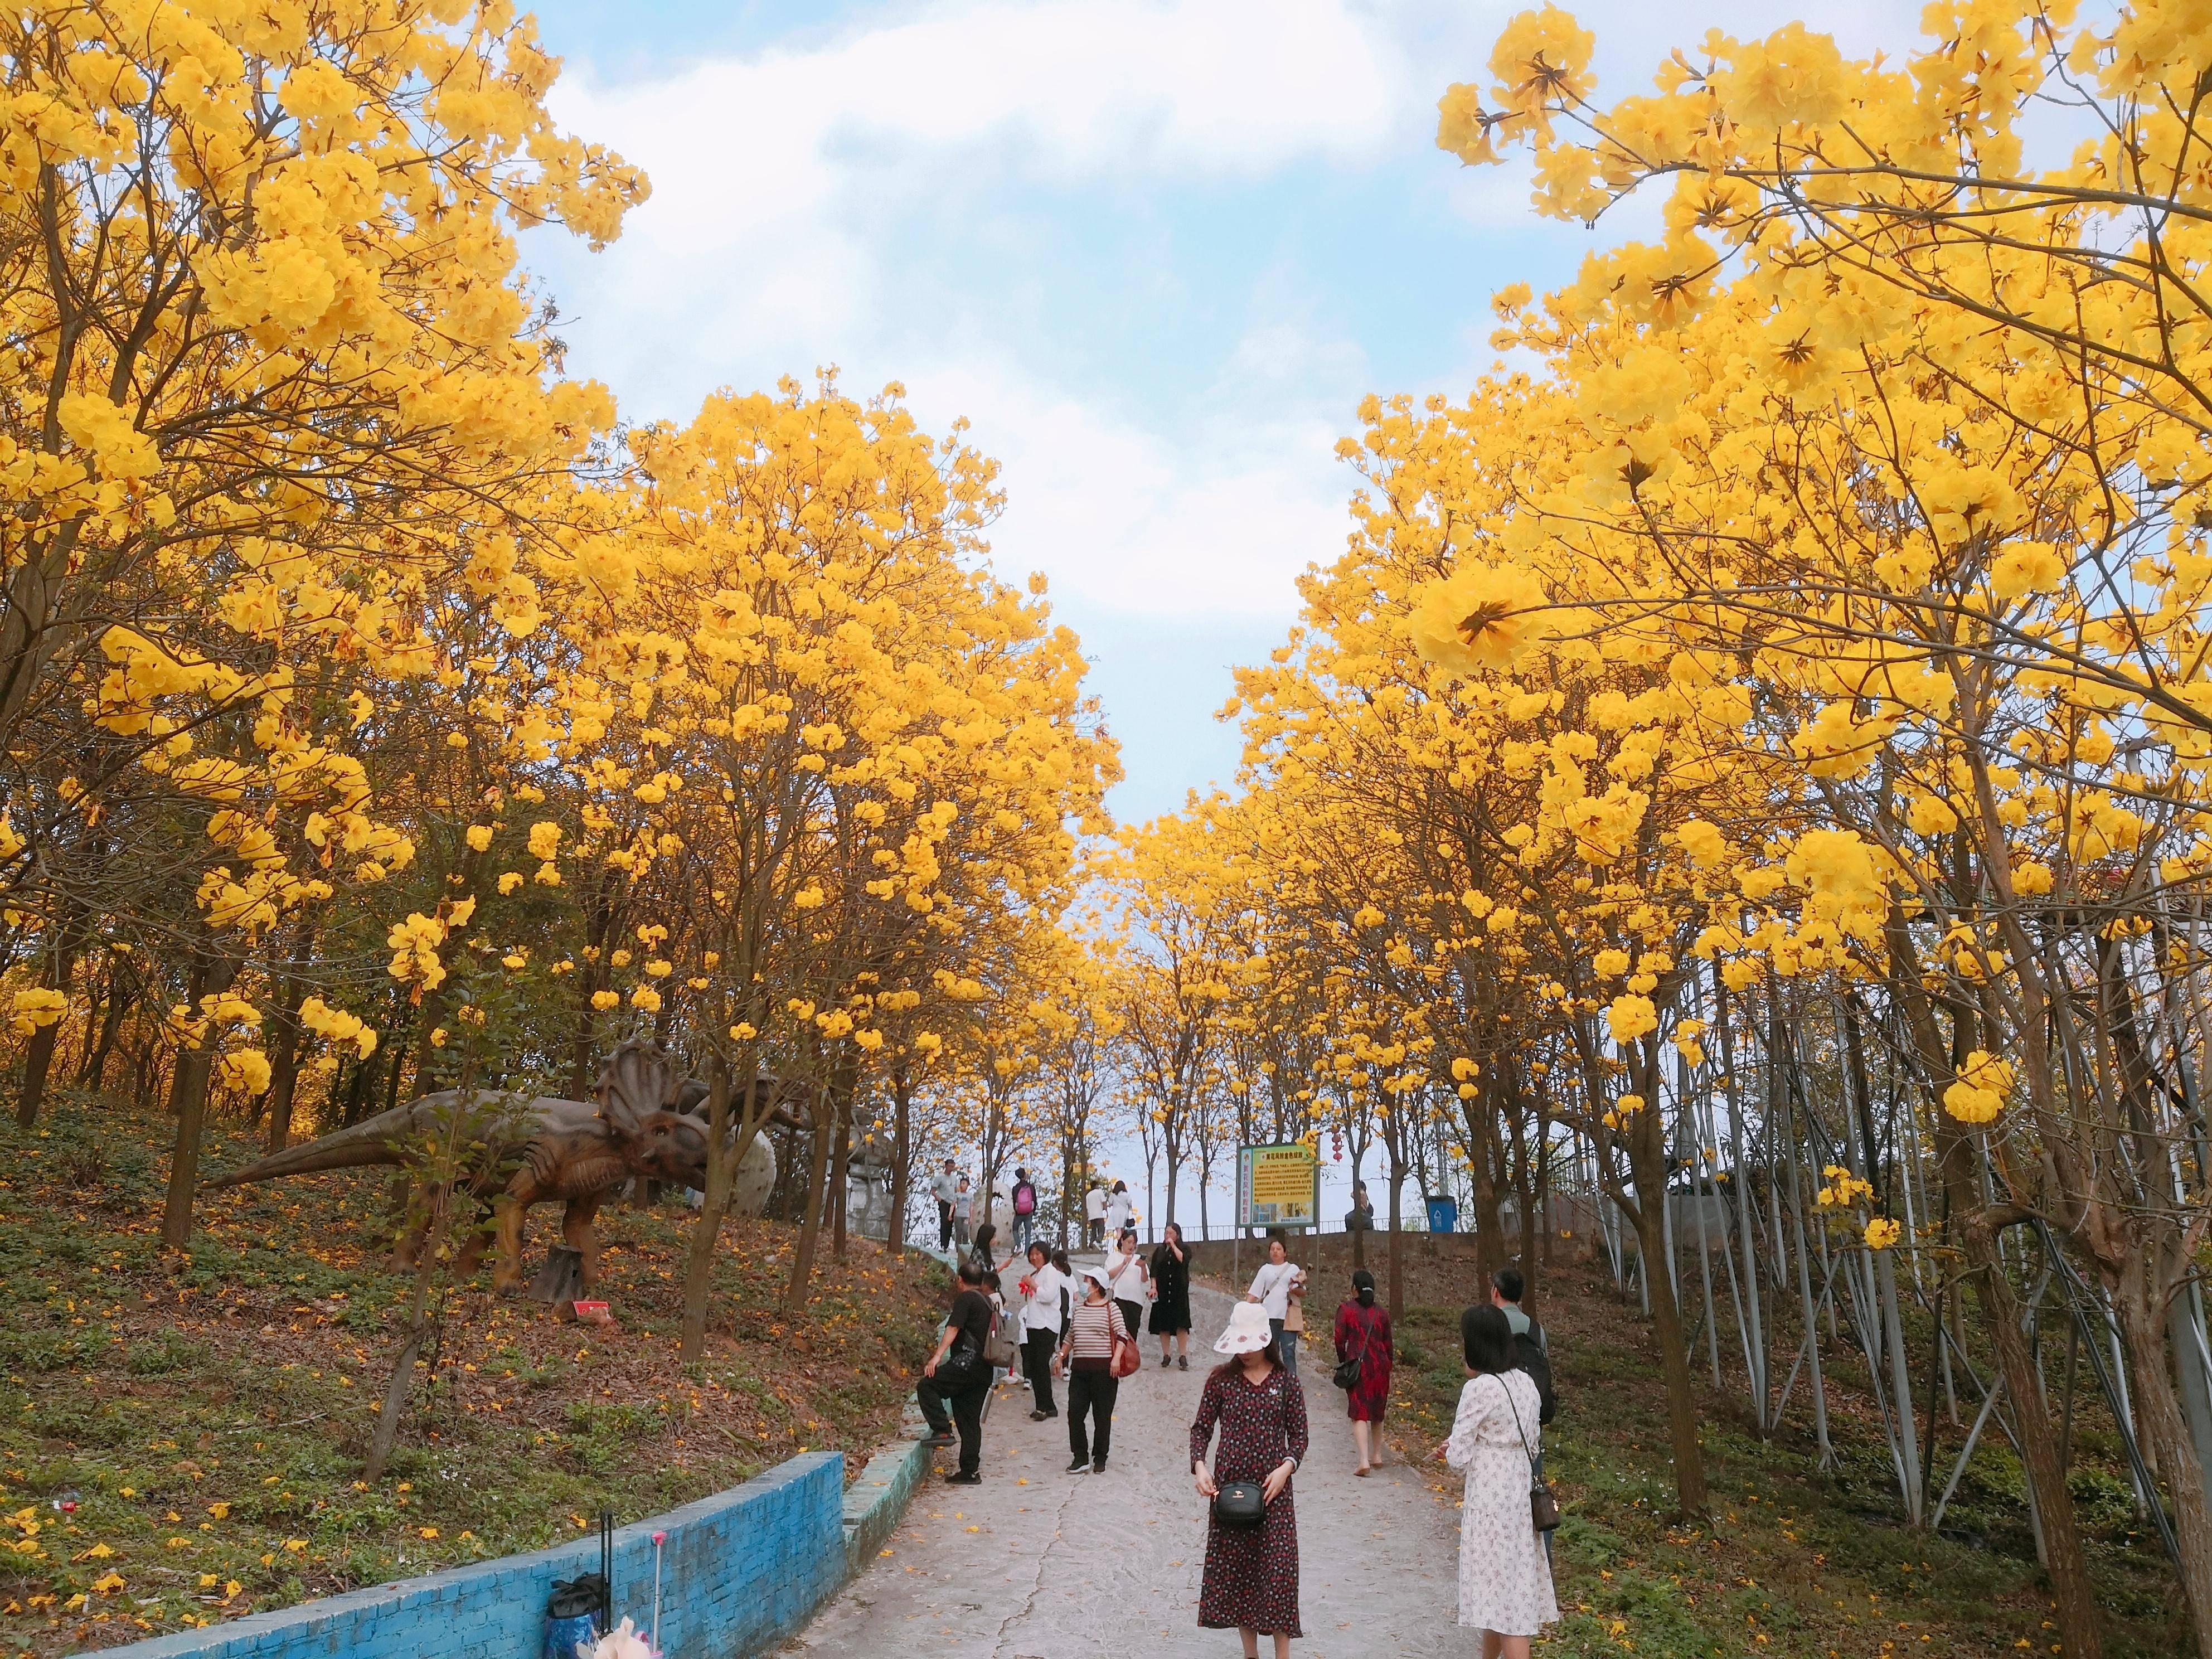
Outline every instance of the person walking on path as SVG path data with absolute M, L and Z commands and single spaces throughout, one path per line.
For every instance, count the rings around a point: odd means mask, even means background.
M 1133 1213 L 1133 1202 L 1125 1181 L 1115 1180 L 1106 1199 L 1105 1218 L 1107 1236 L 1117 1237 L 1131 1223 Z
M 1376 1304 L 1375 1276 L 1364 1268 L 1352 1274 L 1353 1297 L 1340 1304 L 1334 1319 L 1334 1340 L 1340 1369 L 1357 1360 L 1358 1377 L 1346 1390 L 1347 1407 L 1359 1458 L 1353 1474 L 1365 1478 L 1371 1468 L 1382 1465 L 1386 1447 L 1382 1431 L 1395 1358 L 1389 1310 Z
M 1042 1421 L 1059 1415 L 1054 1397 L 1051 1372 L 1054 1352 L 1059 1346 L 1067 1312 L 1068 1290 L 1066 1281 L 1052 1263 L 1049 1252 L 1042 1242 L 1030 1242 L 1027 1252 L 1027 1267 L 1017 1287 L 1021 1298 L 1024 1373 L 1033 1392 L 1032 1421 Z
M 939 1250 L 950 1250 L 953 1238 L 953 1204 L 960 1183 L 955 1174 L 956 1165 L 954 1159 L 946 1158 L 941 1170 L 932 1178 L 931 1191 L 938 1205 L 939 1219 Z
M 964 1174 L 959 1176 L 951 1203 L 954 1242 L 963 1253 L 970 1243 L 969 1223 L 973 1200 L 973 1194 L 969 1176 Z
M 1261 1304 L 1272 1327 L 1279 1362 L 1293 1378 L 1297 1376 L 1296 1335 L 1285 1340 L 1292 1296 L 1302 1294 L 1304 1277 L 1304 1270 L 1288 1259 L 1286 1241 L 1279 1232 L 1269 1239 L 1268 1260 L 1260 1267 L 1247 1292 L 1247 1302 Z
M 1505 1312 L 1492 1305 L 1468 1309 L 1462 1323 L 1464 1358 L 1469 1376 L 1462 1389 L 1452 1431 L 1437 1455 L 1451 1468 L 1464 1472 L 1457 1623 L 1482 1631 L 1483 1659 L 1528 1659 L 1531 1638 L 1559 1617 L 1547 1553 L 1532 1522 L 1530 1499 L 1540 1433 L 1536 1384 L 1515 1365 L 1512 1333 Z
M 1094 1266 L 1084 1268 L 1085 1299 L 1072 1309 L 1056 1364 L 1067 1376 L 1067 1418 L 1071 1461 L 1066 1472 L 1103 1474 L 1107 1467 L 1113 1415 L 1120 1382 L 1111 1370 L 1116 1341 L 1133 1336 L 1124 1319 L 1121 1304 L 1111 1297 L 1111 1283 L 1105 1268 Z
M 1136 1230 L 1132 1226 L 1121 1228 L 1106 1265 L 1111 1294 L 1120 1305 L 1127 1329 L 1133 1338 L 1141 1332 L 1144 1304 L 1151 1293 L 1146 1262 L 1140 1250 Z
M 916 1386 L 916 1401 L 930 1429 L 927 1443 L 940 1447 L 950 1443 L 957 1424 L 960 1449 L 957 1472 L 946 1478 L 953 1484 L 980 1485 L 981 1415 L 994 1377 L 985 1351 L 996 1310 L 983 1289 L 984 1272 L 969 1261 L 958 1268 L 959 1291 L 953 1299 L 944 1332 Z
M 1036 1189 L 1024 1168 L 1018 1167 L 1010 1195 L 1013 1244 L 1017 1250 L 1026 1250 L 1033 1237 L 1038 1201 Z
M 1164 1229 L 1163 1240 L 1152 1255 L 1150 1271 L 1155 1297 L 1150 1318 L 1150 1329 L 1160 1342 L 1160 1364 L 1164 1369 L 1170 1362 L 1170 1348 L 1180 1345 L 1176 1358 L 1182 1370 L 1188 1370 L 1188 1352 L 1192 1322 L 1189 1294 L 1190 1261 L 1179 1223 L 1170 1222 Z
M 1260 1305 L 1247 1302 L 1233 1308 L 1228 1328 L 1213 1346 L 1230 1358 L 1209 1374 L 1189 1437 L 1190 1463 L 1198 1492 L 1211 1502 L 1224 1484 L 1261 1482 L 1264 1504 L 1258 1524 L 1231 1525 L 1210 1512 L 1198 1618 L 1201 1628 L 1237 1628 L 1246 1659 L 1257 1659 L 1259 1635 L 1272 1635 L 1276 1659 L 1287 1659 L 1290 1638 L 1301 1636 L 1297 1526 L 1291 1480 L 1308 1449 L 1308 1425 L 1303 1387 L 1278 1361 L 1273 1323 Z M 1218 1425 L 1220 1435 L 1210 1472 L 1205 1459 Z
M 1514 1364 L 1535 1383 L 1540 1402 L 1540 1424 L 1548 1425 L 1555 1417 L 1557 1400 L 1546 1330 L 1520 1306 L 1526 1284 L 1519 1269 L 1506 1266 L 1494 1273 L 1490 1304 L 1505 1316 L 1510 1331 Z
M 1518 1269 L 1509 1266 L 1498 1270 L 1493 1275 L 1490 1304 L 1504 1314 L 1514 1339 L 1531 1339 L 1543 1352 L 1548 1353 L 1548 1340 L 1542 1327 L 1521 1307 L 1525 1288 L 1524 1277 Z
M 1002 1264 L 995 1256 L 997 1229 L 991 1222 L 986 1221 L 975 1229 L 972 1246 L 967 1254 L 987 1273 L 996 1272 Z
M 1103 1186 L 1094 1184 L 1086 1190 L 1085 1200 L 1085 1211 L 1086 1224 L 1086 1242 L 1093 1248 L 1103 1247 L 1107 1197 Z

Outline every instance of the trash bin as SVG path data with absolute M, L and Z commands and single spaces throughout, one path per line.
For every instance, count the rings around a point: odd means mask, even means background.
M 1425 1198 L 1428 1229 L 1432 1233 L 1452 1233 L 1455 1231 L 1458 1209 L 1455 1198 L 1447 1195 L 1427 1194 Z

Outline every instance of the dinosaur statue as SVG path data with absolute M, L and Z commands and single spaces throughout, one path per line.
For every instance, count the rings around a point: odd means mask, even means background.
M 521 1249 L 526 1211 L 541 1201 L 563 1200 L 562 1239 L 579 1254 L 586 1287 L 598 1279 L 595 1213 L 606 1196 L 635 1177 L 703 1187 L 708 1143 L 705 1083 L 682 1077 L 659 1046 L 630 1041 L 619 1047 L 603 1068 L 591 1103 L 490 1091 L 434 1092 L 325 1136 L 257 1161 L 207 1183 L 218 1188 L 338 1169 L 380 1165 L 421 1166 L 449 1139 L 456 1110 L 468 1113 L 459 1128 L 465 1148 L 458 1183 L 471 1196 L 495 1207 L 498 1249 L 493 1282 L 495 1292 L 512 1295 L 522 1290 Z M 757 1215 L 775 1182 L 775 1158 L 770 1139 L 757 1135 L 733 1177 L 731 1210 Z M 479 1227 L 472 1230 L 456 1267 L 463 1278 L 475 1272 L 489 1239 Z M 804 1126 L 774 1077 L 760 1079 L 778 1097 L 770 1116 Z M 399 1264 L 410 1265 L 422 1245 L 420 1223 L 399 1243 Z

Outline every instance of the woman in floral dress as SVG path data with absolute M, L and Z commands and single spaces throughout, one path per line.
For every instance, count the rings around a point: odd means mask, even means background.
M 1259 1635 L 1272 1634 L 1276 1659 L 1287 1659 L 1290 1638 L 1301 1635 L 1296 1517 L 1291 1481 L 1308 1449 L 1308 1425 L 1302 1385 L 1280 1365 L 1265 1307 L 1256 1303 L 1240 1303 L 1215 1350 L 1232 1357 L 1209 1375 L 1190 1436 L 1190 1459 L 1198 1492 L 1210 1502 L 1222 1483 L 1260 1481 L 1267 1501 L 1259 1525 L 1224 1526 L 1211 1513 L 1199 1611 L 1201 1627 L 1238 1629 L 1246 1659 L 1257 1659 Z M 1220 1437 L 1210 1474 L 1204 1460 L 1218 1425 Z
M 1352 1473 L 1363 1478 L 1382 1462 L 1386 1447 L 1382 1430 L 1390 1385 L 1394 1353 L 1389 1312 L 1376 1304 L 1376 1285 L 1372 1273 L 1363 1268 L 1352 1274 L 1354 1297 L 1340 1304 L 1334 1321 L 1334 1339 L 1339 1364 L 1358 1357 L 1360 1362 L 1358 1382 L 1347 1391 L 1347 1413 L 1352 1423 L 1359 1462 Z
M 1483 1659 L 1528 1659 L 1531 1638 L 1559 1617 L 1548 1560 L 1531 1517 L 1532 1462 L 1538 1447 L 1540 1399 L 1534 1382 L 1514 1366 L 1510 1328 L 1503 1311 L 1491 1305 L 1468 1309 L 1462 1319 L 1463 1351 L 1469 1379 L 1464 1385 L 1451 1434 L 1437 1454 L 1450 1467 L 1465 1472 L 1456 1622 L 1481 1630 Z

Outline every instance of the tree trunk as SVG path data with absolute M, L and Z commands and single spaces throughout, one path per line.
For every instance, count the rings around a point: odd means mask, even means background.
M 2171 1497 L 2182 1589 L 2191 1607 L 2199 1655 L 2212 1659 L 2212 1514 L 2208 1514 L 2203 1475 L 2169 1365 L 2167 1349 L 2168 1311 L 2158 1285 L 2158 1249 L 2148 1245 L 2129 1254 L 2112 1289 L 2114 1311 L 2124 1336 L 2136 1429 Z
M 887 1248 L 890 1255 L 903 1255 L 909 1189 L 912 1178 L 912 1159 L 910 1106 L 910 1082 L 902 1066 L 893 1078 L 894 1114 L 894 1174 L 887 1230 Z
M 1403 1170 L 1397 1146 L 1394 1144 L 1388 1148 L 1390 1164 L 1389 1228 L 1388 1245 L 1388 1310 L 1394 1326 L 1404 1319 L 1403 1297 L 1401 1199 Z
M 271 1058 L 271 1084 L 268 1092 L 265 1150 L 271 1154 L 283 1151 L 288 1144 L 291 1129 L 302 1042 L 299 1012 L 305 997 L 305 981 L 301 975 L 311 958 L 314 933 L 313 923 L 303 921 L 291 957 L 291 971 L 286 976 L 278 1011 L 276 1052 Z
M 848 1257 L 848 1246 L 851 1116 L 849 1091 L 845 1093 L 846 1104 L 841 1105 L 836 1113 L 834 1151 L 830 1177 L 829 1195 L 832 1215 L 832 1259 L 842 1263 Z
M 1630 1215 L 1637 1233 L 1666 1393 L 1671 1449 L 1675 1474 L 1679 1509 L 1685 1518 L 1701 1520 L 1709 1513 L 1709 1499 L 1699 1442 L 1698 1409 L 1674 1280 L 1665 1264 L 1667 1182 L 1663 1130 L 1654 1088 L 1645 1097 L 1654 1103 L 1635 1115 L 1627 1140 L 1637 1200 Z M 1656 1074 L 1656 1064 L 1640 1067 L 1647 1075 Z
M 2100 1659 L 2101 1638 L 2096 1607 L 2057 1431 L 2043 1405 L 2042 1382 L 2033 1349 L 2021 1328 L 2021 1308 L 1969 1174 L 1961 1173 L 1964 1194 L 1953 1188 L 1953 1213 L 1968 1218 L 1960 1231 L 1966 1274 L 2014 1407 L 2011 1416 L 2014 1440 L 2033 1498 L 2058 1632 L 2068 1659 Z M 1972 1151 L 1964 1134 L 1944 1134 L 1937 1112 L 1939 1157 L 1946 1165 L 1966 1163 Z
M 1980 1146 L 1941 1106 L 1941 1096 L 1952 1068 L 1929 1001 L 1920 988 L 1921 966 L 1900 913 L 1893 909 L 1887 928 L 1892 963 L 1891 991 L 1903 1012 L 1928 1098 L 1936 1159 L 1967 1265 L 1965 1276 L 1996 1352 L 2001 1376 L 2012 1399 L 2014 1437 L 2032 1495 L 2060 1641 L 2069 1659 L 2100 1659 L 2101 1638 L 2094 1589 L 2090 1581 L 2057 1433 L 2045 1408 L 2040 1369 L 2022 1328 L 2020 1306 L 1998 1249 L 1993 1220 L 1983 1203 L 1977 1176 Z
M 26 1050 L 23 1078 L 16 1116 L 17 1126 L 27 1129 L 35 1125 L 43 1103 L 43 1097 L 63 1023 L 58 1018 L 38 1028 L 32 1035 Z M 61 923 L 45 988 L 66 994 L 75 963 L 76 928 L 74 915 L 67 915 Z
M 684 1309 L 679 1344 L 679 1360 L 686 1365 L 698 1360 L 703 1350 L 714 1261 L 731 1188 L 734 1161 L 728 1146 L 732 1078 L 727 1060 L 717 1052 L 709 1076 L 708 1162 L 704 1194 L 689 1243 L 684 1285 Z M 750 1085 L 746 1118 L 755 1115 L 750 1093 L 758 1086 L 757 1078 Z
M 78 1086 L 96 1092 L 102 1089 L 106 1063 L 117 1043 L 130 998 L 123 966 L 111 960 L 105 1010 L 96 1043 L 88 1048 L 79 1071 Z
M 166 1245 L 181 1249 L 189 1241 L 191 1232 L 208 1083 L 215 1054 L 207 1039 L 198 1047 L 178 1053 L 170 1092 L 170 1109 L 176 1120 L 175 1139 L 164 1208 L 161 1236 Z M 204 948 L 196 952 L 187 998 L 195 1012 L 204 997 L 226 992 L 240 969 L 237 958 Z
M 58 1019 L 35 1029 L 27 1047 L 22 1082 L 15 1119 L 19 1127 L 27 1128 L 35 1126 L 42 1106 L 45 1089 L 62 1022 Z
M 1365 1269 L 1365 1226 L 1352 1228 L 1352 1256 L 1353 1270 L 1358 1271 Z M 1360 1190 L 1364 1183 L 1361 1172 L 1364 1148 L 1354 1147 L 1352 1157 L 1352 1177 L 1354 1210 L 1358 1211 Z
M 805 1211 L 782 1306 L 787 1317 L 798 1317 L 805 1309 L 811 1287 L 811 1274 L 823 1217 L 824 1192 L 831 1137 L 826 1115 L 830 1109 L 826 1089 L 817 1091 L 812 1133 L 812 1147 Z

